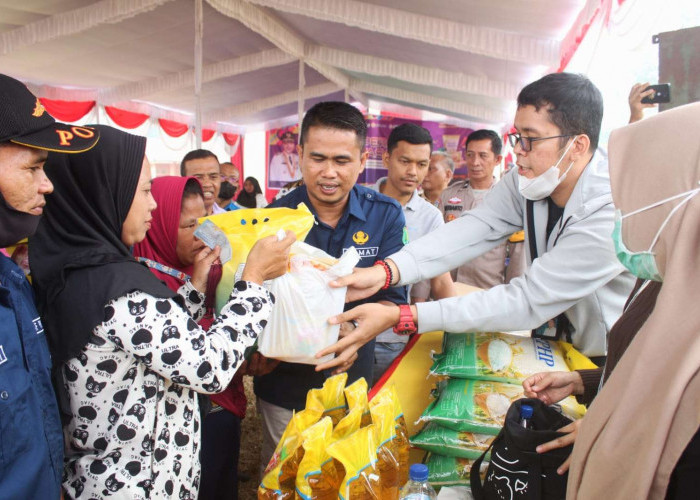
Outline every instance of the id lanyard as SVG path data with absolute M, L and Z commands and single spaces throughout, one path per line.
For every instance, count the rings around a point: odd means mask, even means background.
M 190 279 L 189 275 L 185 273 L 164 265 L 160 263 L 144 257 L 139 257 L 138 261 L 143 263 L 150 268 L 155 269 L 163 273 L 174 277 L 184 282 Z

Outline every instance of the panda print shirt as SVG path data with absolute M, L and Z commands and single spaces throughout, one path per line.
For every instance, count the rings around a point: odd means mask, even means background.
M 185 298 L 188 312 L 171 299 L 159 299 L 136 290 L 105 305 L 105 320 L 93 330 L 91 340 L 79 355 L 62 366 L 62 377 L 68 394 L 72 418 L 64 430 L 67 445 L 63 484 L 69 498 L 126 498 L 130 499 L 163 498 L 196 499 L 199 481 L 200 420 L 197 393 L 216 393 L 225 389 L 242 361 L 245 349 L 252 345 L 266 323 L 275 299 L 268 291 L 254 283 L 240 281 L 235 284 L 230 300 L 209 330 L 203 331 L 194 320 L 202 314 L 204 298 L 188 281 L 178 292 Z

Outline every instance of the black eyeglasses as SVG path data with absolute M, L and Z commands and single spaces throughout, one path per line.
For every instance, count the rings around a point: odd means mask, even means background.
M 532 150 L 532 143 L 536 141 L 540 141 L 549 139 L 558 138 L 572 137 L 572 134 L 546 137 L 538 138 L 524 137 L 519 133 L 511 133 L 513 134 L 508 134 L 509 142 L 512 147 L 514 147 L 519 143 L 521 148 L 524 152 L 528 152 Z

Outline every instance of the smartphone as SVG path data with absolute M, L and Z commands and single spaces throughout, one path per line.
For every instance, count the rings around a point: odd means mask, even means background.
M 645 104 L 670 103 L 670 98 L 671 86 L 668 82 L 664 84 L 650 85 L 645 90 L 653 89 L 655 94 L 642 98 L 641 102 Z

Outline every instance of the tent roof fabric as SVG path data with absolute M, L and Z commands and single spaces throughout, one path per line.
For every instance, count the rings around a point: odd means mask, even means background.
M 282 120 L 296 114 L 299 91 L 299 59 L 305 61 L 305 108 L 325 98 L 343 99 L 346 95 L 367 107 L 387 102 L 435 112 L 476 123 L 500 127 L 510 120 L 514 100 L 521 86 L 560 66 L 564 41 L 575 39 L 576 31 L 605 0 L 561 0 L 553 3 L 534 0 L 444 0 L 430 3 L 423 0 L 31 0 L 0 3 L 0 70 L 26 82 L 42 97 L 69 100 L 94 100 L 101 105 L 113 105 L 172 119 L 164 110 L 175 111 L 189 124 L 193 124 L 196 101 L 194 86 L 195 2 L 203 1 L 202 119 L 205 127 L 222 129 Z

